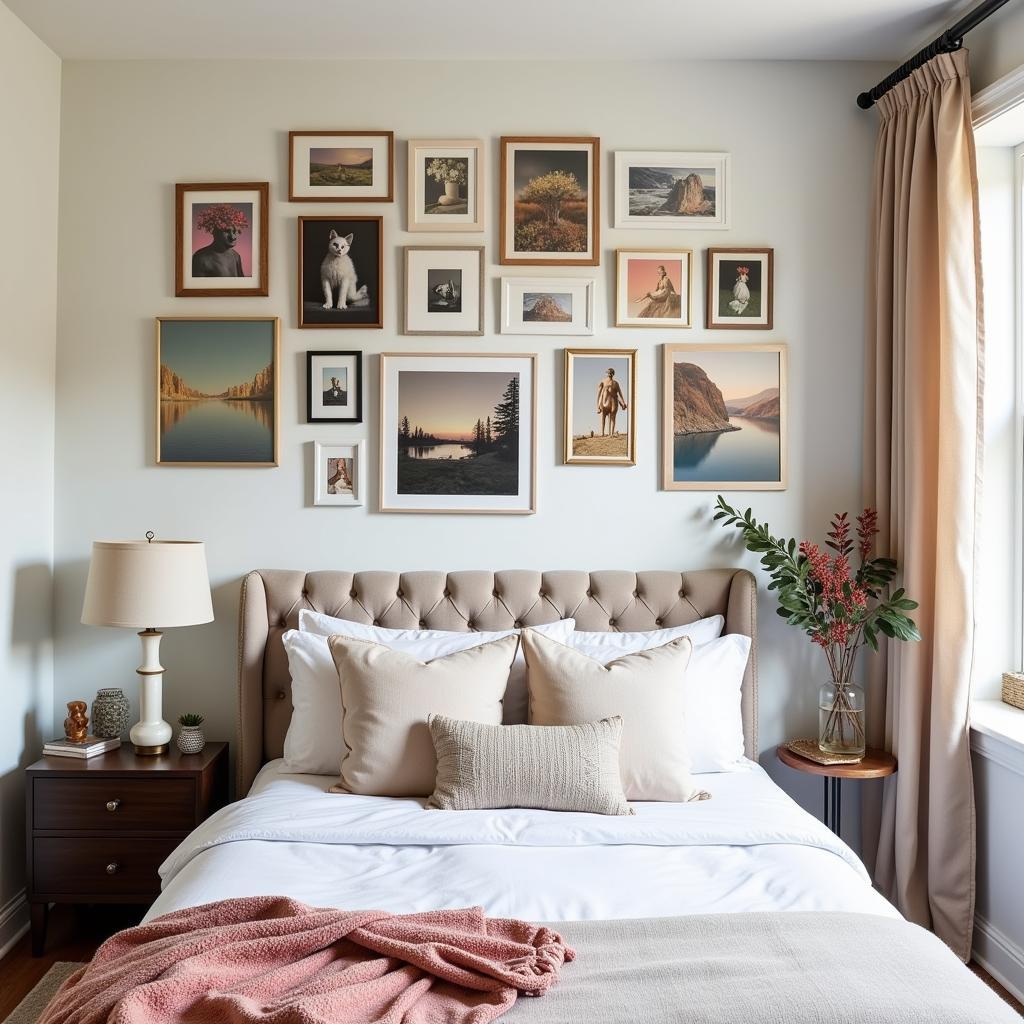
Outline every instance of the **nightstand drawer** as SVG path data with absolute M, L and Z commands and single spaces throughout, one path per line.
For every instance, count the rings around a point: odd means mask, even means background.
M 196 825 L 195 782 L 188 778 L 35 778 L 33 828 L 54 830 L 151 831 L 190 831 Z
M 158 867 L 177 845 L 177 840 L 170 839 L 94 838 L 61 838 L 35 837 L 33 850 L 35 890 L 40 893 L 109 896 L 151 894 L 155 896 L 160 890 Z

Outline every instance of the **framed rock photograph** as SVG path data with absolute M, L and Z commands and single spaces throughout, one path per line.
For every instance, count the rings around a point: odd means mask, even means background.
M 278 462 L 279 347 L 279 319 L 275 317 L 183 317 L 156 318 L 156 461 L 158 465 L 240 467 L 276 466 Z
M 727 229 L 730 225 L 730 154 L 720 152 L 654 152 L 620 151 L 615 153 L 614 227 L 618 228 L 635 227 L 658 229 Z
M 616 282 L 615 325 L 621 327 L 666 327 L 688 328 L 692 326 L 692 252 L 686 249 L 664 250 L 631 250 L 621 249 L 616 251 Z
M 392 202 L 394 189 L 394 133 L 390 131 L 290 131 L 289 136 L 289 200 L 295 202 Z
M 563 266 L 597 266 L 600 262 L 599 234 L 600 214 L 600 140 L 595 137 L 532 137 L 505 137 L 501 138 L 500 263 L 504 265 Z
M 380 427 L 381 435 L 380 510 L 384 512 L 430 513 L 527 514 L 536 512 L 536 355 L 487 353 L 383 353 L 380 365 Z
M 411 232 L 479 232 L 484 230 L 484 147 L 480 140 L 408 140 L 408 197 L 407 230 Z
M 632 466 L 636 464 L 635 441 L 636 349 L 570 349 L 565 349 L 564 383 L 564 446 L 563 463 L 568 464 L 613 465 Z
M 298 327 L 303 328 L 382 328 L 383 243 L 381 216 L 343 216 L 306 216 L 298 218 Z
M 706 328 L 711 329 L 771 330 L 773 326 L 774 250 L 770 248 L 708 248 L 707 253 L 707 281 Z
M 591 278 L 533 278 L 505 277 L 501 280 L 501 333 L 540 335 L 591 335 L 593 330 L 595 280 Z
M 313 503 L 318 506 L 359 506 L 365 504 L 365 491 L 364 442 L 361 440 L 352 444 L 342 444 L 314 442 L 314 486 Z
M 787 352 L 784 344 L 668 344 L 663 347 L 663 457 L 662 488 L 666 490 L 783 490 L 787 480 Z
M 269 184 L 265 182 L 250 183 L 179 183 L 175 187 L 175 295 L 199 297 L 239 297 L 268 295 L 269 260 L 268 223 Z
M 484 331 L 484 247 L 407 246 L 404 250 L 404 334 L 413 335 L 482 335 Z
M 307 384 L 307 422 L 362 423 L 362 353 L 358 351 L 306 351 Z

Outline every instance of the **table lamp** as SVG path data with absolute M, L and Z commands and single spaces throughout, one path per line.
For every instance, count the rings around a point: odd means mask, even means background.
M 136 672 L 140 675 L 140 721 L 131 728 L 129 736 L 138 755 L 154 755 L 166 752 L 172 733 L 171 726 L 162 719 L 162 679 L 164 671 L 159 659 L 159 647 L 162 634 L 157 627 L 176 627 L 208 622 L 214 619 L 204 545 L 199 541 L 155 541 L 153 532 L 148 532 L 144 541 L 93 542 L 81 620 L 83 624 L 119 627 L 141 628 L 142 663 Z

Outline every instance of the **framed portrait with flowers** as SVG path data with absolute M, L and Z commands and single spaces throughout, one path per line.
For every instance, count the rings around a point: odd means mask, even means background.
M 268 296 L 268 222 L 269 184 L 265 182 L 248 183 L 180 183 L 176 185 L 175 274 L 175 295 L 201 297 Z
M 707 282 L 706 327 L 710 329 L 770 330 L 773 326 L 774 249 L 770 248 L 746 248 L 708 248 L 707 253 Z
M 438 139 L 434 140 L 409 140 L 408 145 L 408 199 L 407 230 L 411 232 L 479 232 L 484 230 L 484 149 L 481 140 Z

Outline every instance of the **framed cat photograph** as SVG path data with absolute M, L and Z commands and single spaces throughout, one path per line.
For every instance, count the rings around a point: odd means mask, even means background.
M 383 245 L 381 216 L 343 216 L 306 216 L 298 218 L 298 328 L 382 328 Z
M 289 200 L 293 202 L 392 202 L 394 190 L 394 132 L 387 131 L 290 131 L 289 136 Z
M 307 386 L 307 422 L 356 423 L 362 422 L 362 353 L 358 351 L 306 351 Z
M 484 250 L 482 246 L 473 247 L 407 246 L 404 250 L 405 287 L 404 316 L 404 333 L 412 335 L 482 335 L 484 331 Z
M 365 491 L 364 440 L 349 444 L 328 443 L 317 441 L 313 442 L 314 472 L 313 504 L 317 506 L 359 506 L 365 503 Z
M 269 252 L 268 229 L 269 184 L 265 182 L 249 183 L 180 183 L 175 186 L 175 295 L 179 297 L 239 297 L 268 295 Z
M 707 253 L 707 282 L 706 325 L 708 329 L 768 330 L 773 328 L 774 249 L 769 248 L 708 248 Z
M 615 325 L 621 327 L 688 328 L 692 326 L 692 252 L 686 249 L 664 250 L 631 250 L 621 249 L 616 251 L 616 284 Z
M 407 230 L 411 232 L 479 232 L 484 230 L 484 148 L 481 140 L 408 140 L 408 195 Z

